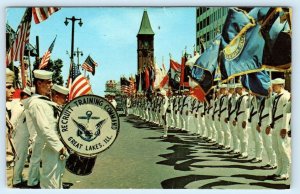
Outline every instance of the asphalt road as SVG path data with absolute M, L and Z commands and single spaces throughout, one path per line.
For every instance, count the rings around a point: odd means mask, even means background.
M 162 132 L 162 128 L 156 126 L 145 122 L 133 116 L 119 118 L 121 122 L 121 127 L 119 135 L 114 144 L 106 151 L 98 155 L 97 159 L 91 174 L 87 176 L 82 176 L 74 175 L 67 171 L 64 175 L 63 181 L 70 189 L 85 188 L 112 188 L 116 189 L 119 188 L 170 189 L 195 189 L 199 188 L 210 189 L 288 189 L 290 186 L 290 181 L 280 181 L 266 180 L 266 176 L 273 174 L 276 170 L 267 170 L 259 168 L 265 164 L 265 160 L 261 163 L 257 164 L 249 163 L 250 159 L 253 154 L 253 146 L 250 141 L 250 158 L 246 159 L 237 159 L 223 150 L 220 150 L 203 140 L 186 133 L 181 133 L 175 130 L 170 130 L 170 136 L 166 139 L 160 139 Z

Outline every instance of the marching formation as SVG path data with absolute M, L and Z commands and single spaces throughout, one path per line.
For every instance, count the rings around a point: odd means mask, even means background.
M 269 89 L 269 96 L 265 97 L 259 96 L 245 89 L 240 83 L 232 84 L 222 84 L 217 87 L 209 98 L 204 102 L 199 101 L 190 94 L 188 88 L 182 91 L 170 92 L 167 93 L 164 89 L 155 91 L 151 97 L 139 93 L 135 96 L 126 98 L 126 115 L 133 114 L 146 121 L 163 127 L 163 134 L 160 138 L 168 138 L 168 128 L 176 129 L 181 132 L 185 132 L 195 135 L 195 138 L 201 138 L 223 150 L 228 150 L 227 154 L 234 154 L 236 158 L 241 159 L 252 158 L 251 163 L 262 163 L 263 159 L 263 152 L 267 153 L 266 164 L 262 164 L 261 168 L 268 169 L 277 169 L 274 174 L 267 176 L 268 179 L 279 180 L 288 180 L 290 175 L 291 153 L 290 143 L 291 137 L 290 121 L 291 115 L 291 108 L 290 93 L 284 89 L 285 84 L 285 80 L 281 78 L 277 78 L 272 81 L 272 88 Z M 254 142 L 254 156 L 249 156 L 249 141 Z

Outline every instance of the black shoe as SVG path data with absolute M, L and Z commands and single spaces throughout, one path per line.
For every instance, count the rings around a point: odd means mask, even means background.
M 15 184 L 14 183 L 12 187 L 15 188 L 26 188 L 27 186 L 27 181 L 25 181 Z
M 64 189 L 70 189 L 71 186 L 73 186 L 73 183 L 62 183 L 63 190 Z
M 286 175 L 279 175 L 275 177 L 272 179 L 275 181 L 286 180 L 290 178 Z
M 269 164 L 266 165 L 261 167 L 262 169 L 266 169 L 270 170 L 278 168 L 276 167 L 278 166 L 273 166 Z
M 40 184 L 39 182 L 37 185 L 31 186 L 27 186 L 28 189 L 41 189 Z
M 279 176 L 280 175 L 273 174 L 271 175 L 266 176 L 266 179 L 270 179 L 270 180 L 274 179 L 274 178 Z
M 250 162 L 253 163 L 258 163 L 262 162 L 262 159 L 253 158 Z
M 230 150 L 229 149 L 228 154 L 234 154 L 234 150 Z

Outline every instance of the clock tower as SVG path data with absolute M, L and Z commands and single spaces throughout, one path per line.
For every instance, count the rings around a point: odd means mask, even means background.
M 143 13 L 143 15 L 139 31 L 137 35 L 137 51 L 138 63 L 138 67 L 137 72 L 139 73 L 143 72 L 146 67 L 153 67 L 154 65 L 154 33 L 151 26 L 148 15 L 146 9 L 145 9 Z

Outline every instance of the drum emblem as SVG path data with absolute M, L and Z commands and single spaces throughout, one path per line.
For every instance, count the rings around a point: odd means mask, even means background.
M 117 112 L 110 102 L 109 102 L 104 98 L 94 95 L 84 95 L 86 96 L 81 96 L 74 99 L 65 105 L 60 116 L 58 124 L 58 131 L 61 138 L 66 147 L 67 147 L 78 155 L 90 157 L 102 152 L 110 147 L 118 136 L 119 128 L 120 127 L 118 114 Z
M 96 138 L 101 134 L 101 128 L 106 121 L 108 119 L 103 119 L 98 122 L 95 127 L 96 131 L 94 133 L 93 130 L 90 130 L 91 127 L 88 125 L 90 125 L 89 120 L 92 119 L 100 119 L 100 117 L 92 117 L 93 112 L 91 111 L 87 111 L 86 114 L 86 116 L 79 116 L 78 119 L 84 119 L 88 122 L 86 124 L 80 123 L 72 118 L 73 123 L 74 122 L 78 129 L 77 130 L 77 136 L 81 137 L 84 141 L 88 141 L 88 142 L 92 141 Z

